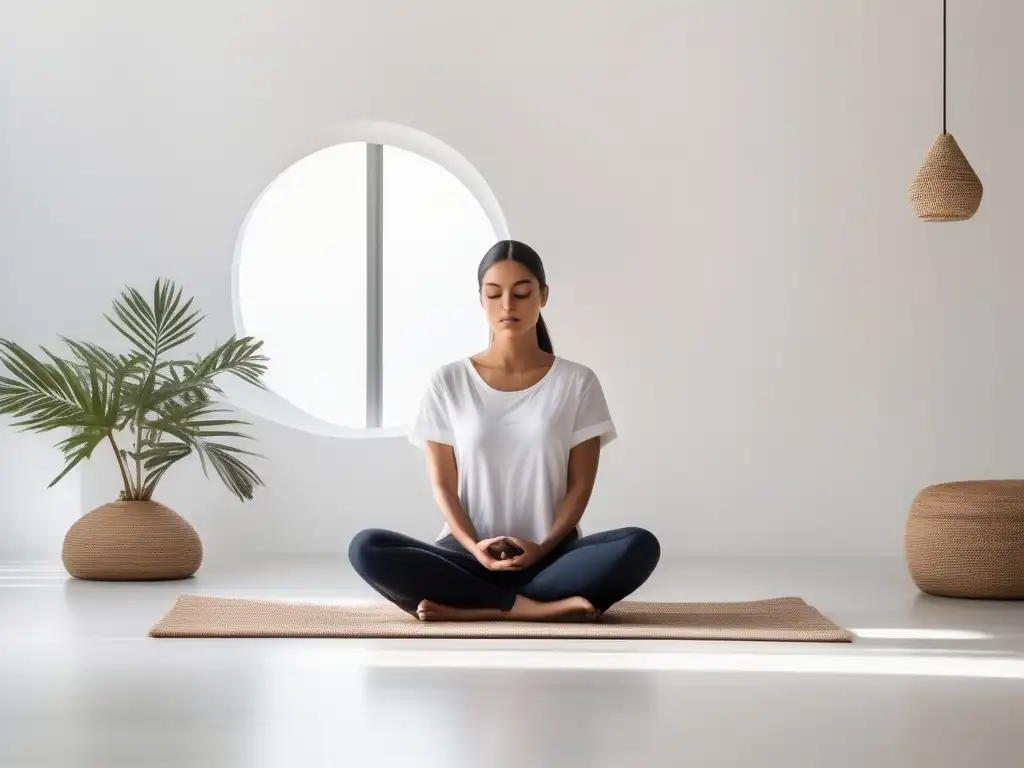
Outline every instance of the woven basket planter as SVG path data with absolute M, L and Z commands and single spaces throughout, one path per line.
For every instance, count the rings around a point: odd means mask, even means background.
M 927 221 L 958 221 L 971 218 L 979 208 L 983 194 L 982 184 L 952 135 L 945 133 L 936 137 L 908 190 L 910 205 L 918 217 Z
M 92 510 L 73 524 L 65 536 L 62 553 L 63 564 L 71 575 L 79 579 L 120 581 L 181 579 L 191 577 L 201 565 L 203 553 L 201 540 L 192 526 L 170 508 L 153 501 L 115 501 Z
M 946 597 L 1024 599 L 1024 480 L 957 481 L 930 486 L 917 493 L 911 506 L 905 534 L 906 555 L 911 576 L 919 588 L 927 593 Z

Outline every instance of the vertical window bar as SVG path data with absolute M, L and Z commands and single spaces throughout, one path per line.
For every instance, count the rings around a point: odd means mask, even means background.
M 367 143 L 367 308 L 367 357 L 366 364 L 367 428 L 381 427 L 383 406 L 383 189 L 383 147 L 379 144 Z

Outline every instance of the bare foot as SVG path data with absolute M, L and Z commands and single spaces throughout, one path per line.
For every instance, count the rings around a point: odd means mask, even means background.
M 552 622 L 593 621 L 600 617 L 600 612 L 586 599 L 578 596 L 551 602 L 540 602 L 518 595 L 512 609 L 506 612 L 490 608 L 456 608 L 427 600 L 422 600 L 417 609 L 417 617 L 423 621 L 494 621 L 499 620 Z
M 502 620 L 508 617 L 508 613 L 504 612 L 499 609 L 483 608 L 457 608 L 445 605 L 428 600 L 422 600 L 417 607 L 417 617 L 422 621 L 489 621 Z
M 571 597 L 551 602 L 540 602 L 521 596 L 517 596 L 514 606 L 505 616 L 510 620 L 517 620 L 550 622 L 593 621 L 600 617 L 600 613 L 588 600 L 579 596 Z

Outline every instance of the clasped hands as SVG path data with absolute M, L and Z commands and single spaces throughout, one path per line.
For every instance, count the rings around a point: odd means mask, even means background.
M 473 553 L 481 564 L 493 571 L 519 571 L 531 566 L 541 559 L 543 553 L 540 545 L 534 542 L 510 536 L 500 536 L 482 540 L 476 544 Z

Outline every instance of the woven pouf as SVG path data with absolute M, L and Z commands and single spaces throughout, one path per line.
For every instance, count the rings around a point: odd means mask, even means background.
M 910 574 L 919 588 L 926 593 L 948 597 L 1024 599 L 1024 480 L 991 480 L 950 482 L 927 487 L 917 494 L 911 506 L 905 534 L 905 547 Z
M 62 557 L 65 568 L 71 575 L 80 579 L 122 581 L 183 579 L 192 576 L 201 565 L 203 553 L 201 540 L 195 530 L 186 520 L 164 505 L 153 501 L 115 501 L 92 510 L 73 524 L 64 538 Z

